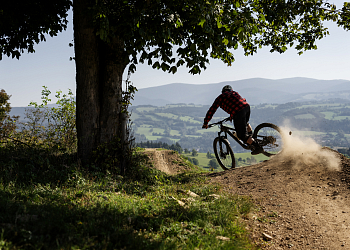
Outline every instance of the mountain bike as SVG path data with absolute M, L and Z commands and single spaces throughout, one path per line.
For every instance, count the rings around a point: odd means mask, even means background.
M 217 160 L 220 166 L 225 170 L 231 169 L 235 168 L 236 163 L 233 151 L 228 140 L 228 135 L 232 138 L 243 148 L 247 150 L 253 150 L 253 146 L 243 142 L 237 136 L 236 131 L 234 128 L 224 125 L 225 122 L 230 121 L 230 117 L 229 117 L 221 121 L 208 125 L 208 128 L 215 126 L 218 126 L 220 130 L 218 133 L 218 137 L 215 138 L 213 143 L 214 151 Z M 252 137 L 264 150 L 262 154 L 269 157 L 279 154 L 282 150 L 282 140 L 281 131 L 279 127 L 273 124 L 269 123 L 262 123 L 257 126 L 254 130 Z

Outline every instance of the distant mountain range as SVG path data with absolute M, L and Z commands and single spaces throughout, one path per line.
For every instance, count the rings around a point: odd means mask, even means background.
M 232 86 L 234 90 L 238 91 L 242 97 L 246 98 L 249 103 L 254 105 L 258 104 L 269 103 L 281 104 L 289 102 L 293 102 L 318 101 L 332 99 L 345 99 L 350 101 L 350 80 L 319 80 L 308 78 L 299 78 L 291 78 L 275 80 L 260 78 L 256 78 L 234 81 L 230 81 L 211 84 L 192 84 L 176 83 L 159 86 L 140 89 L 135 95 L 135 100 L 131 101 L 133 106 L 143 105 L 164 106 L 167 104 L 177 104 L 177 103 L 210 105 L 221 92 L 222 87 L 228 84 Z M 31 107 L 12 107 L 11 115 L 19 115 L 23 120 L 25 109 Z M 53 103 L 48 106 L 58 106 Z
M 154 87 L 140 89 L 135 95 L 135 99 L 132 103 L 134 106 L 143 105 L 163 106 L 167 104 L 186 103 L 186 104 L 193 103 L 195 104 L 210 105 L 221 92 L 222 87 L 229 84 L 243 97 L 251 104 L 273 103 L 280 104 L 289 102 L 314 101 L 333 99 L 345 99 L 350 100 L 350 80 L 321 80 L 297 77 L 298 78 L 291 78 L 275 80 L 260 78 L 256 78 L 234 81 L 230 81 L 211 84 L 193 84 L 175 83 Z

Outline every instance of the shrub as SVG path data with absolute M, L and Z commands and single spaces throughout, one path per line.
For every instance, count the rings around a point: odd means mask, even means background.
M 11 138 L 13 132 L 15 131 L 16 127 L 16 123 L 18 119 L 18 117 L 14 116 L 10 117 L 9 112 L 10 114 L 11 109 L 10 105 L 9 100 L 11 96 L 6 93 L 4 89 L 1 89 L 0 94 L 0 143 L 3 143 Z
M 56 103 L 57 107 L 48 107 L 48 103 L 52 100 L 48 97 L 52 92 L 46 88 L 48 87 L 43 86 L 44 90 L 42 90 L 42 104 L 39 105 L 35 102 L 31 102 L 29 106 L 33 106 L 35 108 L 27 109 L 25 116 L 26 122 L 21 124 L 21 133 L 20 138 L 30 144 L 48 148 L 57 152 L 71 152 L 76 150 L 77 137 L 76 132 L 76 103 L 71 90 L 66 94 L 62 95 L 62 91 L 56 91 L 55 97 L 58 99 Z

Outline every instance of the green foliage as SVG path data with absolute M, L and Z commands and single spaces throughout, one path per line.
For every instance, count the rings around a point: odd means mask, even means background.
M 253 205 L 249 197 L 225 196 L 218 186 L 206 184 L 203 176 L 191 173 L 171 176 L 149 167 L 148 157 L 135 151 L 129 167 L 133 172 L 125 177 L 107 171 L 101 171 L 97 168 L 87 171 L 81 168 L 74 155 L 57 156 L 48 152 L 42 155 L 42 149 L 24 147 L 0 147 L 0 209 L 3 226 L 0 238 L 1 248 L 8 249 L 131 249 L 192 249 L 200 244 L 204 248 L 227 249 L 256 249 L 249 241 L 248 234 L 238 221 L 238 217 L 246 217 Z M 190 190 L 200 195 L 194 200 L 188 199 L 188 195 L 179 190 Z M 227 242 L 221 241 L 215 236 L 224 236 L 231 239 Z M 186 202 L 184 207 L 179 204 L 180 199 Z M 218 199 L 209 195 L 217 194 Z M 29 152 L 26 156 L 23 151 Z
M 350 158 L 349 156 L 350 154 L 350 148 L 341 148 L 343 149 L 338 149 L 338 152 L 344 155 L 345 157 Z
M 340 12 L 338 21 L 337 22 L 338 25 L 343 27 L 346 30 L 350 30 L 350 3 L 348 2 L 344 2 L 344 4 Z
M 26 115 L 27 122 L 22 125 L 22 131 L 17 135 L 27 142 L 25 143 L 30 143 L 47 147 L 57 152 L 75 151 L 77 141 L 76 128 L 76 103 L 71 90 L 66 94 L 62 95 L 62 91 L 56 91 L 57 103 L 58 107 L 48 107 L 48 105 L 51 100 L 49 97 L 52 92 L 46 88 L 48 87 L 43 86 L 42 95 L 42 102 L 40 105 L 35 102 L 31 102 L 29 105 L 35 107 L 32 109 L 28 109 Z
M 126 85 L 126 90 L 124 91 L 123 89 L 122 94 L 122 103 L 121 101 L 122 108 L 122 112 L 127 114 L 130 115 L 128 112 L 128 108 L 131 104 L 132 105 L 131 101 L 134 100 L 134 96 L 137 91 L 138 91 L 136 87 L 134 86 L 133 85 L 129 79 L 130 79 L 130 70 L 128 73 L 127 80 L 125 81 Z
M 67 18 L 68 14 L 67 12 L 71 6 L 71 0 L 65 0 L 43 1 L 39 0 L 29 0 L 20 2 L 14 1 L 9 1 L 1 5 L 0 12 L 0 61 L 3 54 L 10 57 L 19 59 L 20 55 L 26 50 L 30 53 L 36 52 L 33 45 L 46 40 L 45 35 L 55 36 L 61 31 L 66 29 L 68 21 Z
M 209 168 L 212 169 L 218 169 L 220 167 L 216 159 L 211 159 L 208 164 Z
M 207 158 L 210 159 L 215 158 L 215 156 L 214 156 L 208 151 L 206 155 Z
M 115 174 L 125 175 L 128 171 L 132 171 L 132 169 L 127 169 L 127 168 L 132 160 L 135 149 L 133 147 L 132 140 L 121 141 L 119 137 L 114 137 L 110 142 L 99 145 L 97 149 L 92 152 L 91 160 L 91 164 L 88 168 L 92 171 L 94 171 L 107 172 L 105 173 L 111 172 Z
M 143 142 L 141 141 L 140 143 L 136 143 L 136 147 L 147 148 L 162 148 L 176 151 L 180 154 L 183 152 L 182 148 L 179 143 L 177 143 L 170 145 L 164 142 L 158 141 L 155 142 L 151 141 Z
M 194 165 L 199 166 L 199 160 L 196 158 L 192 158 L 184 156 L 184 158 L 185 158 Z
M 14 132 L 16 127 L 16 123 L 18 119 L 19 118 L 14 116 L 12 117 L 11 118 L 9 114 L 11 109 L 9 101 L 10 97 L 5 91 L 5 90 L 1 89 L 0 94 L 0 144 L 6 141 L 11 137 L 13 132 Z
M 198 166 L 199 165 L 199 161 L 195 158 L 192 158 L 192 162 L 193 164 Z
M 137 1 L 133 3 L 125 1 L 114 1 L 107 3 L 98 1 L 93 8 L 96 34 L 101 39 L 110 43 L 114 38 L 123 34 L 122 39 L 126 47 L 125 52 L 131 56 L 131 64 L 129 70 L 134 73 L 137 62 L 146 63 L 155 69 L 159 69 L 173 73 L 177 72 L 177 68 L 184 65 L 189 68 L 189 72 L 193 74 L 201 73 L 201 69 L 205 69 L 210 57 L 219 59 L 230 66 L 235 59 L 231 49 L 237 49 L 240 45 L 244 50 L 246 55 L 253 55 L 261 46 L 271 46 L 271 52 L 275 51 L 282 53 L 294 45 L 300 55 L 303 51 L 317 48 L 315 41 L 324 37 L 328 32 L 322 22 L 329 20 L 336 21 L 340 18 L 339 25 L 348 26 L 348 8 L 345 4 L 342 10 L 337 10 L 334 5 L 321 0 L 287 1 L 258 1 L 254 0 L 244 1 L 219 1 L 211 2 L 180 0 L 182 1 L 164 1 L 152 0 L 150 1 Z M 119 20 L 130 20 L 123 23 Z M 176 53 L 173 46 L 177 46 Z
M 10 97 L 5 91 L 6 90 L 1 89 L 0 94 L 0 121 L 2 122 L 6 117 L 10 111 L 11 110 L 10 105 L 11 104 L 7 101 L 11 98 Z
M 205 69 L 210 57 L 219 59 L 229 65 L 235 60 L 231 50 L 241 46 L 247 55 L 254 54 L 261 46 L 271 46 L 271 51 L 282 53 L 290 46 L 294 46 L 301 53 L 305 50 L 316 49 L 315 41 L 327 35 L 327 30 L 323 25 L 324 21 L 331 20 L 348 30 L 349 24 L 349 7 L 348 2 L 340 9 L 322 0 L 306 0 L 294 2 L 276 1 L 224 1 L 206 2 L 196 0 L 166 1 L 153 0 L 132 2 L 124 1 L 96 1 L 93 5 L 89 6 L 91 19 L 94 23 L 96 35 L 102 40 L 112 44 L 118 36 L 123 42 L 127 57 L 131 56 L 129 71 L 134 72 L 138 62 L 147 63 L 154 68 L 173 73 L 177 72 L 177 68 L 186 64 L 191 74 L 201 73 L 201 69 Z M 31 0 L 19 6 L 14 3 L 9 3 L 2 7 L 0 18 L 0 37 L 2 42 L 0 54 L 19 58 L 20 54 L 27 50 L 34 53 L 34 44 L 45 40 L 45 33 L 54 36 L 67 27 L 67 12 L 72 3 L 68 0 L 58 0 L 46 2 Z M 173 47 L 177 46 L 175 53 Z
M 196 149 L 192 149 L 191 153 L 192 151 L 192 156 L 197 156 L 198 154 L 197 150 Z
M 250 164 L 254 164 L 258 162 L 256 160 L 252 155 L 251 157 L 247 157 L 246 161 L 248 165 L 249 164 L 250 166 Z

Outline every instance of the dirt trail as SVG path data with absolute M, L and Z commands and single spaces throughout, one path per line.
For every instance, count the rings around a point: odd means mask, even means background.
M 220 182 L 228 192 L 251 196 L 262 209 L 246 221 L 252 233 L 252 237 L 263 249 L 350 249 L 350 200 L 349 179 L 350 161 L 343 157 L 341 162 L 342 170 L 336 171 L 317 165 L 305 165 L 295 169 L 293 161 L 286 162 L 284 158 L 277 156 L 270 160 L 259 164 L 215 174 L 210 174 L 212 182 Z M 267 240 L 263 233 L 269 235 L 273 239 Z
M 335 152 L 328 149 L 321 149 L 322 153 L 331 154 L 338 159 L 340 168 L 328 168 L 329 163 L 320 156 L 314 161 L 301 161 L 302 156 L 290 158 L 278 155 L 265 162 L 259 164 L 218 173 L 212 173 L 208 174 L 212 183 L 221 183 L 226 191 L 235 194 L 251 196 L 259 208 L 257 212 L 246 219 L 247 228 L 251 231 L 251 238 L 263 249 L 327 249 L 331 250 L 344 249 L 350 249 L 350 160 Z M 153 149 L 145 151 L 155 161 L 154 165 L 159 169 L 170 174 L 175 174 L 181 171 L 185 171 L 182 166 L 177 165 L 177 156 L 168 151 L 157 151 Z
M 157 169 L 171 175 L 180 173 L 189 169 L 180 162 L 182 162 L 179 158 L 178 154 L 171 150 L 161 150 L 153 148 L 147 148 L 146 147 L 145 152 L 148 156 L 156 169 Z

